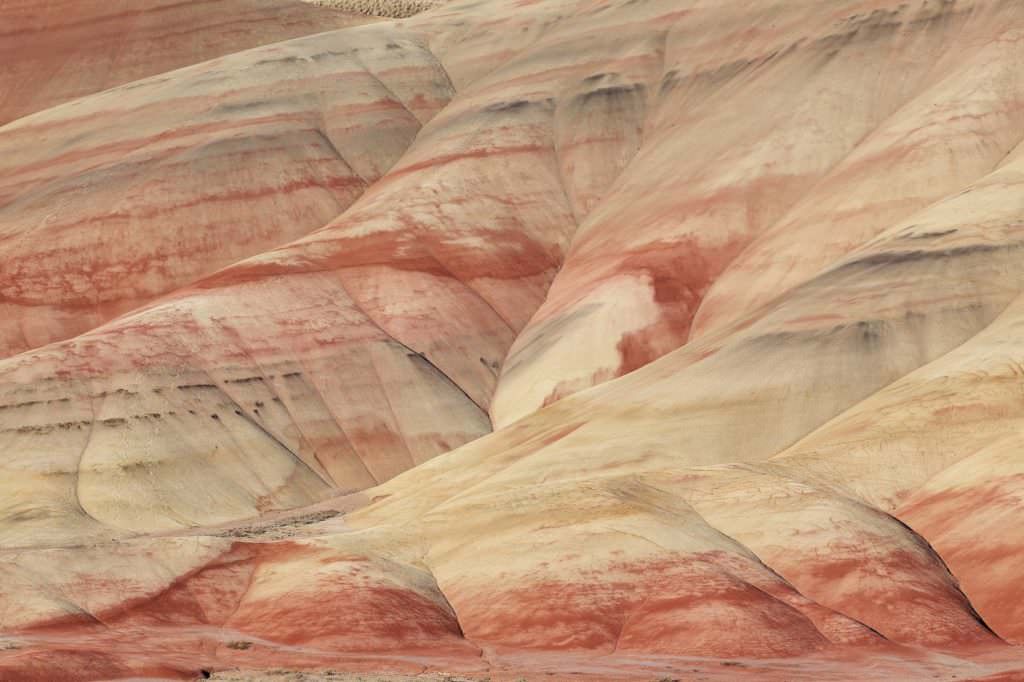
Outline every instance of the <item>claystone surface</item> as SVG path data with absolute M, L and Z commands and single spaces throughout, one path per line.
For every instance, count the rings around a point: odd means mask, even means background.
M 134 4 L 0 0 L 0 18 L 35 28 L 0 34 L 9 67 L 0 81 L 0 244 L 0 680 L 128 679 L 813 680 L 1024 680 L 1024 200 L 1024 6 L 1012 0 L 511 0 L 453 1 L 402 20 L 367 20 L 316 5 L 266 0 Z M 132 67 L 109 49 L 123 29 Z M 78 32 L 80 55 L 56 58 Z

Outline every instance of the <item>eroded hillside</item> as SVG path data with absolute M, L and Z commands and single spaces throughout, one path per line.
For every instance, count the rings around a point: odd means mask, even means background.
M 124 84 L 0 124 L 0 679 L 187 678 L 219 671 L 251 680 L 268 670 L 441 671 L 498 679 L 1013 679 L 1024 674 L 1020 425 L 1024 147 L 1024 6 L 1010 0 L 627 0 L 455 1 L 401 20 L 368 22 L 323 7 L 267 1 L 241 39 L 171 65 L 160 51 Z M 225 1 L 188 4 L 190 39 L 214 27 Z M 28 113 L 46 87 L 18 83 L 0 101 Z M 60 2 L 0 2 L 0 16 L 43 16 Z M 292 39 L 272 17 L 302 16 Z M 18 47 L 12 73 L 37 59 Z

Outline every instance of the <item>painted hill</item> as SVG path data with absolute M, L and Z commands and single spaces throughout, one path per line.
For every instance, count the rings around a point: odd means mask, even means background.
M 258 678 L 272 670 L 408 673 L 439 671 L 483 679 L 1020 679 L 1024 673 L 1021 399 L 1024 184 L 1024 6 L 1008 0 L 707 1 L 703 0 L 491 1 L 451 3 L 404 20 L 365 23 L 240 51 L 35 112 L 0 128 L 0 679 Z M 191 2 L 189 37 L 213 29 L 217 14 Z M 30 103 L 36 91 L 19 85 L 14 100 Z

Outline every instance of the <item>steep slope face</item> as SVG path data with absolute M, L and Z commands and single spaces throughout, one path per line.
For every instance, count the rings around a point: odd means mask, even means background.
M 0 676 L 39 680 L 193 675 L 214 669 L 316 668 L 584 675 L 600 678 L 837 679 L 1013 678 L 1024 674 L 1019 613 L 1021 536 L 1008 530 L 1020 517 L 1018 435 L 1024 96 L 1019 74 L 1024 13 L 1015 2 L 805 2 L 619 1 L 585 5 L 558 2 L 454 4 L 413 19 L 304 38 L 166 76 L 166 93 L 275 58 L 296 66 L 266 87 L 255 82 L 241 103 L 267 100 L 319 132 L 348 164 L 381 163 L 350 200 L 315 193 L 295 205 L 322 202 L 341 212 L 323 227 L 226 266 L 87 333 L 0 361 Z M 326 50 L 339 53 L 353 106 L 320 119 L 307 93 L 335 83 L 312 63 Z M 378 82 L 415 118 L 391 119 L 357 97 L 380 98 Z M 383 157 L 375 140 L 403 139 Z M 142 149 L 161 144 L 158 122 Z
M 951 353 L 901 379 L 779 455 L 775 461 L 814 480 L 825 481 L 844 496 L 856 497 L 895 515 L 919 531 L 946 560 L 972 602 L 993 629 L 1010 642 L 1021 642 L 1018 561 L 1022 549 L 1018 534 L 1011 531 L 1021 511 L 1015 486 L 1020 474 L 1020 458 L 1016 455 L 1019 425 L 1018 344 L 1022 306 L 1019 296 L 992 325 Z
M 1020 164 L 1014 160 L 974 184 L 972 189 L 929 207 L 780 300 L 761 317 L 689 345 L 632 374 L 531 415 L 515 425 L 416 470 L 373 492 L 388 499 L 350 517 L 349 522 L 386 527 L 392 518 L 431 519 L 427 512 L 466 500 L 511 500 L 500 507 L 528 511 L 540 490 L 560 486 L 566 510 L 585 506 L 596 491 L 639 476 L 654 490 L 632 504 L 648 503 L 647 496 L 671 492 L 694 507 L 711 526 L 743 543 L 805 595 L 901 643 L 953 647 L 992 639 L 943 563 L 924 539 L 880 510 L 837 488 L 851 479 L 878 471 L 871 463 L 848 463 L 844 472 L 830 459 L 806 457 L 802 467 L 790 463 L 793 455 L 776 457 L 779 467 L 740 466 L 768 459 L 792 442 L 903 375 L 942 356 L 991 323 L 1024 286 L 1015 269 Z M 537 574 L 560 574 L 570 555 L 593 556 L 583 523 L 553 524 L 560 530 L 547 543 L 527 532 L 538 544 L 529 553 L 529 574 L 512 581 L 531 584 Z M 508 513 L 508 522 L 524 529 L 550 525 L 551 514 Z M 892 475 L 913 485 L 918 463 L 889 459 Z M 553 440 L 536 437 L 558 425 L 572 425 L 571 432 Z M 546 598 L 552 610 L 572 610 L 571 596 Z M 505 613 L 501 602 L 488 602 L 489 618 L 499 622 Z M 949 465 L 925 449 L 919 454 L 940 470 Z M 474 514 L 461 513 L 436 526 L 447 529 Z M 835 456 L 849 453 L 849 440 L 842 440 Z M 635 524 L 629 532 L 643 534 L 648 524 Z M 511 613 L 530 611 L 519 604 L 508 607 Z M 487 562 L 475 569 L 488 576 Z
M 1021 495 L 1022 467 L 1019 436 L 1014 436 L 985 448 L 943 471 L 919 489 L 895 514 L 918 528 L 945 558 L 950 568 L 959 578 L 965 592 L 995 631 L 1014 644 L 1024 644 L 1024 613 L 1020 599 L 1020 567 L 1024 551 L 1024 544 L 1014 530 L 1020 527 L 1024 506 Z
M 312 6 L 293 0 L 198 0 L 186 3 L 175 0 L 3 0 L 0 4 L 0 61 L 5 65 L 0 74 L 0 126 L 15 119 L 85 95 L 255 46 L 365 22 L 364 18 Z
M 511 351 L 491 415 L 499 426 L 573 392 L 626 373 L 674 349 L 718 320 L 733 321 L 815 274 L 886 227 L 993 168 L 1020 139 L 1022 85 L 1014 65 L 1022 56 L 1014 24 L 993 4 L 959 7 L 949 3 L 921 3 L 860 13 L 851 7 L 830 6 L 835 14 L 814 6 L 791 10 L 799 25 L 799 39 L 769 5 L 758 10 L 735 4 L 711 11 L 696 9 L 665 36 L 664 74 L 658 83 L 634 84 L 653 101 L 643 134 L 645 144 L 593 213 L 582 223 L 571 254 L 544 303 Z

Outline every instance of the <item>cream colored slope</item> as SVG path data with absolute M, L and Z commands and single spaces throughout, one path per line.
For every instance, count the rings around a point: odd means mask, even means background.
M 710 288 L 695 317 L 691 340 L 752 313 L 764 303 L 813 276 L 832 262 L 869 241 L 889 226 L 970 183 L 1005 160 L 1010 150 L 1021 140 L 1024 82 L 1014 65 L 1024 59 L 1024 41 L 1020 40 L 1020 29 L 1011 22 L 993 39 L 990 26 L 980 27 L 978 18 L 966 21 L 954 44 L 933 66 L 919 93 L 874 130 L 784 217 L 746 248 Z
M 632 374 L 536 413 L 485 439 L 403 477 L 407 482 L 428 477 L 448 491 L 465 487 L 467 474 L 453 473 L 492 446 L 499 453 L 531 432 L 570 431 L 557 449 L 573 448 L 573 456 L 546 461 L 548 478 L 609 460 L 615 468 L 634 466 L 646 454 L 652 461 L 671 454 L 671 461 L 704 464 L 766 458 L 889 383 L 964 343 L 996 318 L 1021 289 L 1017 227 L 1021 208 L 1017 198 L 1022 179 L 1018 162 L 1006 165 L 968 189 L 890 228 L 885 235 L 784 296 L 757 319 L 697 341 Z M 479 462 L 485 469 L 507 461 L 504 456 Z M 451 486 L 442 478 L 452 473 Z M 439 466 L 447 472 L 435 478 Z
M 979 619 L 943 560 L 923 538 L 886 513 L 845 496 L 829 486 L 816 485 L 801 478 L 801 471 L 773 466 L 734 464 L 653 474 L 644 480 L 689 502 L 713 526 L 758 554 L 759 558 L 809 598 L 870 627 L 890 641 L 947 650 L 999 642 Z
M 530 48 L 545 39 L 557 44 L 557 35 L 563 31 L 577 32 L 589 26 L 601 32 L 630 23 L 624 13 L 634 13 L 637 20 L 661 18 L 661 25 L 679 6 L 674 2 L 655 1 L 627 6 L 619 2 L 600 2 L 594 5 L 582 5 L 576 0 L 554 0 L 525 4 L 520 0 L 488 0 L 485 4 L 449 3 L 406 20 L 395 22 L 397 26 L 413 28 L 424 36 L 433 52 L 443 64 L 457 90 L 461 91 L 471 84 L 489 82 L 499 88 L 510 85 L 497 76 L 497 69 L 516 64 L 528 66 L 530 59 Z M 613 49 L 614 45 L 606 41 L 594 40 L 587 45 L 587 49 Z M 572 53 L 564 53 L 561 59 L 570 60 Z M 649 28 L 657 29 L 660 22 L 655 22 Z M 577 65 L 585 59 L 581 56 Z
M 1015 644 L 1024 644 L 1024 609 L 1022 605 L 1020 568 L 1024 557 L 1024 539 L 1019 531 L 1024 520 L 1024 495 L 1020 492 L 1024 478 L 1024 458 L 1021 454 L 1022 442 L 1019 431 L 995 442 L 960 460 L 931 479 L 908 498 L 895 514 L 917 529 L 943 556 L 977 609 L 996 632 Z
M 583 648 L 603 652 L 635 650 L 694 655 L 797 655 L 831 643 L 867 645 L 881 643 L 881 635 L 896 642 L 949 649 L 998 642 L 979 621 L 940 558 L 917 536 L 886 514 L 785 478 L 738 467 L 658 471 L 636 478 L 635 474 L 579 480 L 536 481 L 520 486 L 486 482 L 443 503 L 413 523 L 414 534 L 430 544 L 425 559 L 457 612 L 466 635 L 478 643 L 541 649 Z M 762 606 L 729 578 L 748 581 L 773 597 L 800 611 L 810 622 L 767 614 L 778 605 L 768 601 Z M 750 620 L 741 638 L 725 623 L 733 619 Z
M 563 560 L 568 582 L 581 581 L 569 557 L 582 530 L 574 523 L 557 523 L 552 509 L 533 517 L 530 501 L 547 486 L 566 486 L 557 496 L 565 512 L 584 505 L 594 489 L 619 478 L 640 475 L 653 486 L 686 466 L 763 460 L 892 381 L 966 342 L 996 317 L 1024 286 L 1018 271 L 1019 169 L 1016 161 L 978 182 L 973 188 L 926 209 L 775 303 L 761 318 L 728 336 L 713 335 L 621 379 L 569 398 L 478 441 L 424 465 L 369 493 L 378 503 L 349 517 L 359 527 L 398 525 L 474 500 L 511 500 L 500 506 L 512 527 L 530 537 L 527 527 L 553 526 L 550 555 L 532 548 L 539 564 L 523 573 L 559 576 Z M 884 513 L 850 500 L 828 486 L 807 489 L 801 482 L 807 468 L 787 465 L 779 471 L 675 473 L 666 480 L 716 528 L 740 540 L 808 597 L 864 622 L 897 641 L 950 647 L 992 640 L 940 560 L 920 537 Z M 476 585 L 475 571 L 490 576 L 492 555 L 472 569 L 463 562 L 464 581 Z M 437 533 L 471 521 L 468 511 L 437 521 Z M 503 618 L 499 606 L 490 606 L 489 618 Z M 485 525 L 491 534 L 503 523 L 496 520 Z M 745 503 L 731 501 L 732 494 L 742 494 Z
M 1018 611 L 1020 539 L 1013 529 L 1019 525 L 1019 404 L 1017 347 L 1021 330 L 1021 302 L 1019 298 L 990 327 L 954 351 L 898 381 L 836 419 L 773 459 L 775 475 L 794 477 L 843 497 L 866 501 L 891 512 L 919 532 L 944 559 L 983 618 L 1000 635 L 1019 644 L 1022 638 Z M 779 554 L 801 563 L 789 545 Z
M 569 23 L 533 57 L 517 60 L 466 90 L 418 133 L 415 144 L 339 218 L 310 236 L 237 263 L 147 307 L 72 340 L 10 358 L 0 366 L 3 486 L 3 531 L 7 544 L 21 546 L 217 523 L 316 501 L 329 494 L 366 488 L 488 431 L 487 409 L 500 363 L 515 335 L 541 301 L 575 227 L 568 198 L 562 186 L 555 133 L 562 92 L 569 103 L 598 86 L 586 80 L 595 72 L 626 68 L 673 6 L 665 2 L 646 9 L 628 35 L 612 15 Z M 313 59 L 347 31 L 274 46 L 286 64 Z M 310 123 L 360 139 L 370 152 L 376 143 L 342 109 Z M 413 56 L 406 72 L 396 66 L 392 83 L 412 88 L 420 68 L 444 72 L 410 37 Z M 383 41 L 408 39 L 382 24 L 358 29 Z M 379 47 L 359 44 L 351 54 L 358 74 Z M 546 22 L 550 8 L 531 14 L 515 10 L 508 22 Z M 616 31 L 624 42 L 590 40 L 597 30 Z M 234 57 L 236 67 L 252 67 L 258 53 Z M 590 51 L 555 49 L 562 40 Z M 493 14 L 481 13 L 474 20 L 493 23 Z M 180 71 L 163 86 L 174 90 Z
M 1017 340 L 1023 328 L 1024 303 L 1018 297 L 993 324 L 955 350 L 894 383 L 851 408 L 778 455 L 774 461 L 840 488 L 847 494 L 890 512 L 895 510 L 924 483 L 948 467 L 1016 434 L 1019 367 Z
M 1019 502 L 1016 490 L 1020 479 L 1019 338 L 1022 331 L 1022 303 L 1019 297 L 990 327 L 954 351 L 886 388 L 796 444 L 774 460 L 783 470 L 890 511 L 923 535 L 947 562 L 978 611 L 999 634 L 1017 643 L 1022 639 L 1018 612 L 1020 536 L 1013 530 L 1019 526 Z
M 627 372 L 683 344 L 707 289 L 749 243 L 798 204 L 820 208 L 812 225 L 830 225 L 824 232 L 855 243 L 864 238 L 833 225 L 848 210 L 816 184 L 835 166 L 878 179 L 890 170 L 890 159 L 908 144 L 899 132 L 926 126 L 937 116 L 966 117 L 957 152 L 947 152 L 943 132 L 936 139 L 934 160 L 925 153 L 906 168 L 932 163 L 936 174 L 965 156 L 961 169 L 930 188 L 926 201 L 934 200 L 991 168 L 1019 138 L 1019 84 L 1014 66 L 1020 51 L 1006 25 L 1014 9 L 984 2 L 969 8 L 926 3 L 867 12 L 879 3 L 838 3 L 827 13 L 812 5 L 761 6 L 770 21 L 746 6 L 698 7 L 678 19 L 668 33 L 663 78 L 651 93 L 643 146 L 622 177 L 581 226 L 567 260 L 543 305 L 511 350 L 491 414 L 496 424 L 505 424 L 564 395 Z M 839 170 L 834 181 L 858 201 L 855 179 Z M 996 133 L 979 145 L 974 118 Z M 898 210 L 878 215 L 877 231 L 902 214 Z M 843 253 L 825 250 L 817 261 L 819 269 Z M 789 244 L 804 244 L 807 238 L 796 230 Z M 885 135 L 864 139 L 886 121 Z M 902 215 L 923 203 L 906 204 Z M 742 33 L 751 24 L 764 28 Z M 786 268 L 784 252 L 777 267 Z
M 751 551 L 711 527 L 680 498 L 628 478 L 592 480 L 539 483 L 523 487 L 481 486 L 435 507 L 412 527 L 430 547 L 424 558 L 459 617 L 464 634 L 479 645 L 546 650 L 586 650 L 598 654 L 652 653 L 681 655 L 769 657 L 806 654 L 839 643 L 874 644 L 880 640 L 866 628 L 805 598 L 766 566 Z
M 1019 540 L 994 529 L 1014 527 L 1015 502 L 1011 489 L 1018 469 L 1011 454 L 1016 433 L 1016 392 L 1012 384 L 1018 373 L 1013 349 L 1019 332 L 1021 305 L 1018 297 L 993 324 L 948 354 L 880 391 L 773 459 L 772 475 L 804 481 L 842 499 L 848 497 L 874 504 L 887 511 L 907 500 L 893 512 L 925 537 L 945 560 L 984 619 L 1001 635 L 1019 642 L 1021 634 L 1011 605 L 1019 579 L 1012 567 L 1021 550 Z M 968 224 L 993 240 L 985 248 L 1017 250 L 1020 204 L 1013 196 L 1023 177 L 1019 151 L 1001 169 L 958 195 L 917 217 L 934 219 L 943 213 Z M 861 577 L 854 581 L 843 563 L 842 548 L 849 547 L 853 558 L 863 562 L 864 549 L 845 541 L 827 546 L 827 561 L 842 567 L 840 574 L 819 573 L 793 544 L 781 541 L 774 552 L 792 569 L 787 571 L 768 552 L 761 555 L 812 598 L 821 599 L 820 588 L 812 586 L 814 580 L 849 586 L 871 584 Z M 859 613 L 825 598 L 823 602 L 854 616 Z M 730 505 L 728 513 L 739 519 L 752 515 Z M 932 225 L 964 232 L 951 221 Z M 774 520 L 761 526 L 777 533 L 779 522 Z M 997 247 L 1000 232 L 1014 239 Z M 864 544 L 877 549 L 882 543 L 873 540 Z M 750 484 L 747 489 L 763 490 L 762 484 Z

